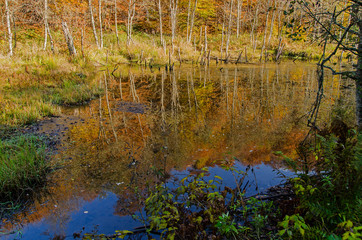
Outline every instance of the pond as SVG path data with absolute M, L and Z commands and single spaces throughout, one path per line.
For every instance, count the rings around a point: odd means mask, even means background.
M 61 108 L 62 116 L 42 122 L 39 126 L 39 131 L 62 141 L 51 160 L 57 170 L 50 174 L 47 189 L 36 194 L 36 200 L 9 219 L 3 219 L 0 232 L 7 233 L 5 239 L 50 239 L 56 237 L 72 239 L 74 233 L 98 231 L 99 233 L 112 234 L 117 230 L 131 229 L 143 225 L 132 218 L 133 214 L 143 214 L 141 201 L 136 193 L 140 193 L 156 182 L 160 176 L 168 180 L 168 184 L 176 186 L 178 180 L 189 174 L 196 174 L 202 167 L 209 167 L 210 174 L 221 176 L 225 185 L 235 186 L 234 178 L 220 167 L 221 162 L 233 163 L 238 170 L 245 170 L 249 165 L 254 173 L 249 175 L 248 195 L 253 195 L 279 183 L 285 179 L 280 176 L 292 174 L 274 152 L 281 151 L 289 157 L 296 158 L 295 148 L 307 133 L 306 121 L 317 92 L 316 64 L 296 63 L 281 64 L 205 66 L 197 67 L 189 65 L 177 67 L 171 72 L 156 68 L 148 69 L 140 67 L 122 66 L 113 69 L 101 69 L 97 80 L 104 91 L 104 96 L 81 107 Z M 338 108 L 353 112 L 354 105 L 353 82 L 329 75 L 326 80 L 324 88 L 325 95 L 320 114 L 321 121 L 327 122 Z

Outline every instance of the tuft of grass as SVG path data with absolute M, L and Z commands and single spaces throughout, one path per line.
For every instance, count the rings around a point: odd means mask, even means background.
M 0 198 L 4 201 L 9 200 L 18 199 L 26 192 L 44 183 L 49 167 L 46 161 L 46 157 L 45 146 L 42 138 L 32 135 L 25 135 L 21 136 L 16 136 L 6 140 L 0 140 Z
M 15 126 L 30 124 L 46 116 L 53 116 L 58 112 L 52 105 L 41 100 L 32 99 L 28 101 L 27 99 L 19 98 L 20 99 L 6 100 L 1 102 L 2 106 L 3 106 L 0 110 L 0 125 Z
M 85 83 L 74 80 L 70 80 L 66 79 L 63 83 L 62 87 L 54 89 L 50 97 L 53 103 L 57 104 L 66 105 L 77 105 L 85 103 L 100 96 L 102 91 L 95 82 L 91 83 Z

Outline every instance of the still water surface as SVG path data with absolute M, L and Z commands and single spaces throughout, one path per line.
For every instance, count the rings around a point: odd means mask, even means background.
M 57 129 L 63 143 L 52 160 L 63 167 L 50 175 L 47 191 L 40 193 L 37 200 L 10 220 L 2 220 L 1 230 L 5 232 L 15 231 L 4 239 L 50 239 L 57 235 L 73 239 L 73 233 L 97 231 L 111 235 L 115 230 L 132 229 L 143 224 L 132 219 L 131 214 L 142 214 L 142 205 L 134 193 L 135 189 L 142 191 L 157 180 L 156 172 L 165 171 L 170 173 L 169 185 L 176 186 L 177 180 L 204 167 L 209 167 L 211 176 L 216 175 L 223 177 L 223 184 L 230 186 L 235 185 L 233 177 L 219 166 L 223 161 L 235 164 L 236 169 L 243 170 L 250 164 L 255 173 L 249 176 L 250 186 L 246 195 L 255 194 L 281 182 L 280 175 L 291 175 L 274 152 L 278 150 L 293 158 L 297 157 L 295 147 L 303 138 L 307 130 L 305 126 L 306 117 L 314 101 L 317 89 L 316 69 L 314 64 L 278 64 L 206 67 L 183 66 L 170 73 L 161 70 L 125 67 L 117 71 L 102 69 L 97 80 L 105 92 L 105 96 L 82 107 L 62 109 L 62 115 L 41 127 L 46 134 Z M 338 77 L 329 76 L 325 84 L 325 97 L 320 115 L 321 121 L 328 121 L 334 108 L 353 108 L 354 96 L 351 83 Z

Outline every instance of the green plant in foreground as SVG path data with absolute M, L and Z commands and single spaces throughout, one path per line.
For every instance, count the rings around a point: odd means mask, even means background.
M 44 182 L 46 174 L 49 168 L 46 160 L 45 146 L 42 138 L 30 135 L 19 136 L 13 137 L 7 140 L 0 140 L 0 196 L 3 201 L 8 200 L 12 200 L 20 196 L 25 192 Z
M 234 189 L 227 187 L 221 190 L 222 178 L 216 175 L 213 179 L 205 180 L 204 177 L 208 170 L 204 168 L 202 173 L 198 175 L 190 175 L 181 180 L 180 186 L 174 189 L 167 187 L 167 184 L 158 184 L 151 192 L 145 203 L 145 208 L 147 215 L 147 221 L 150 225 L 149 232 L 154 231 L 162 232 L 161 238 L 172 239 L 205 239 L 212 235 L 217 239 L 260 239 L 262 235 L 269 233 L 265 228 L 269 223 L 269 216 L 273 215 L 272 211 L 273 207 L 272 202 L 264 202 L 255 198 L 245 199 L 243 194 L 240 191 L 240 185 Z M 227 170 L 233 171 L 232 167 Z M 243 181 L 237 181 L 238 184 Z
M 220 215 L 219 217 L 215 225 L 219 233 L 228 237 L 237 235 L 238 234 L 238 230 L 236 226 L 236 224 L 231 218 L 229 215 L 229 212 L 225 213 L 222 213 L 221 217 Z
M 315 172 L 311 175 L 301 173 L 297 178 L 291 179 L 294 186 L 294 190 L 300 202 L 300 210 L 304 214 L 298 215 L 286 216 L 284 220 L 279 224 L 283 229 L 279 232 L 282 236 L 294 239 L 298 237 L 308 239 L 359 239 L 361 234 L 362 227 L 360 222 L 362 209 L 361 204 L 361 167 L 362 159 L 361 155 L 362 147 L 362 135 L 353 130 L 351 130 L 345 133 L 341 133 L 337 136 L 332 134 L 316 137 L 316 143 L 312 153 L 314 160 Z

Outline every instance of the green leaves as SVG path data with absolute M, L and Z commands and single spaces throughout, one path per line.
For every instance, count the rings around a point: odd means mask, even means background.
M 279 226 L 283 229 L 279 231 L 279 235 L 282 236 L 286 234 L 289 239 L 298 237 L 298 232 L 302 237 L 304 236 L 306 231 L 309 230 L 309 226 L 305 223 L 304 218 L 299 215 L 300 214 L 296 214 L 291 216 L 287 215 L 285 217 L 283 221 L 279 223 Z

